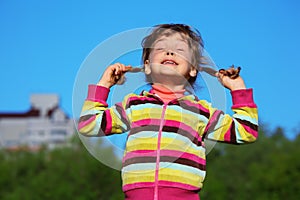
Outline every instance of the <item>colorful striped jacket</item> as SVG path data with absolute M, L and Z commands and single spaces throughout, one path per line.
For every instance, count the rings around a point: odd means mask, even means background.
M 100 136 L 128 132 L 126 147 L 124 154 L 122 170 L 123 191 L 139 188 L 148 187 L 156 188 L 162 186 L 183 188 L 189 190 L 200 190 L 205 177 L 206 167 L 206 158 L 204 142 L 204 138 L 212 140 L 236 144 L 247 143 L 255 141 L 257 137 L 258 123 L 258 119 L 257 108 L 253 100 L 252 89 L 239 90 L 231 92 L 233 100 L 233 116 L 225 114 L 221 111 L 214 108 L 206 101 L 197 99 L 194 95 L 187 95 L 173 100 L 166 104 L 157 96 L 150 92 L 144 91 L 140 95 L 134 94 L 127 95 L 122 102 L 116 104 L 108 108 L 106 101 L 109 89 L 94 85 L 89 85 L 88 97 L 84 103 L 80 119 L 78 125 L 78 129 L 81 134 L 88 136 Z

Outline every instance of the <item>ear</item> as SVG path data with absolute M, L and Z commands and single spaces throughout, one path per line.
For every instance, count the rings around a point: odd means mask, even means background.
M 197 71 L 195 67 L 191 66 L 191 70 L 190 70 L 189 74 L 191 77 L 195 77 L 197 75 Z
M 148 60 L 146 60 L 144 64 L 144 67 L 145 71 L 144 71 L 146 75 L 149 75 L 151 72 L 150 61 Z

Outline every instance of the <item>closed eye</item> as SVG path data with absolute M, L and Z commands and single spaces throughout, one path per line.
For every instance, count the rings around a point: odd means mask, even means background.
M 160 51 L 164 50 L 166 48 L 160 47 L 156 48 L 155 49 L 155 50 Z

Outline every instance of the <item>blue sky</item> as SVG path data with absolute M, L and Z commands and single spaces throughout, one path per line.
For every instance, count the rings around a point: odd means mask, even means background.
M 78 72 L 84 60 L 97 45 L 114 35 L 125 31 L 142 27 L 149 27 L 162 23 L 183 23 L 188 24 L 200 30 L 205 43 L 205 48 L 218 66 L 226 67 L 234 64 L 242 66 L 242 74 L 248 87 L 254 88 L 254 97 L 259 109 L 259 114 L 261 122 L 268 124 L 271 130 L 278 125 L 284 127 L 289 136 L 293 137 L 295 133 L 294 128 L 300 129 L 300 103 L 298 68 L 299 70 L 300 20 L 300 3 L 296 0 L 263 0 L 241 1 L 236 0 L 188 1 L 162 1 L 156 0 L 143 2 L 140 1 L 32 1 L 0 0 L 0 23 L 1 35 L 0 39 L 1 93 L 0 112 L 22 112 L 29 109 L 29 98 L 31 93 L 55 93 L 60 95 L 62 108 L 72 117 L 72 100 L 73 86 Z M 99 78 L 101 71 L 107 66 L 99 66 Z M 140 57 L 131 62 L 140 61 Z M 96 81 L 91 79 L 91 83 Z

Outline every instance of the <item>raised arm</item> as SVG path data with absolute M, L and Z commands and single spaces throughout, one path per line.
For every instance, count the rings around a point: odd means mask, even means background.
M 100 136 L 126 132 L 129 128 L 129 125 L 125 112 L 126 97 L 122 103 L 118 103 L 113 106 L 109 108 L 106 101 L 111 87 L 117 83 L 123 76 L 126 71 L 130 69 L 130 67 L 119 63 L 110 66 L 106 69 L 97 85 L 89 85 L 87 97 L 83 105 L 82 110 L 78 124 L 78 132 L 86 136 Z
M 220 82 L 223 86 L 231 91 L 232 101 L 233 102 L 232 109 L 234 113 L 232 116 L 225 114 L 221 111 L 210 107 L 211 115 L 209 121 L 205 130 L 204 137 L 208 139 L 224 142 L 238 144 L 245 143 L 254 142 L 258 136 L 258 115 L 257 106 L 254 102 L 253 97 L 253 89 L 246 89 L 245 83 L 241 76 L 237 76 L 231 77 L 228 74 L 238 73 L 240 69 L 239 67 L 237 72 L 233 67 L 227 70 L 220 70 L 216 75 Z
M 217 141 L 235 144 L 238 144 L 254 142 L 258 136 L 258 116 L 257 107 L 253 100 L 253 89 L 242 89 L 240 90 L 236 90 L 231 92 L 233 104 L 232 109 L 234 113 L 232 116 L 225 114 L 221 111 L 210 107 L 211 116 L 205 130 L 203 137 L 207 139 Z

